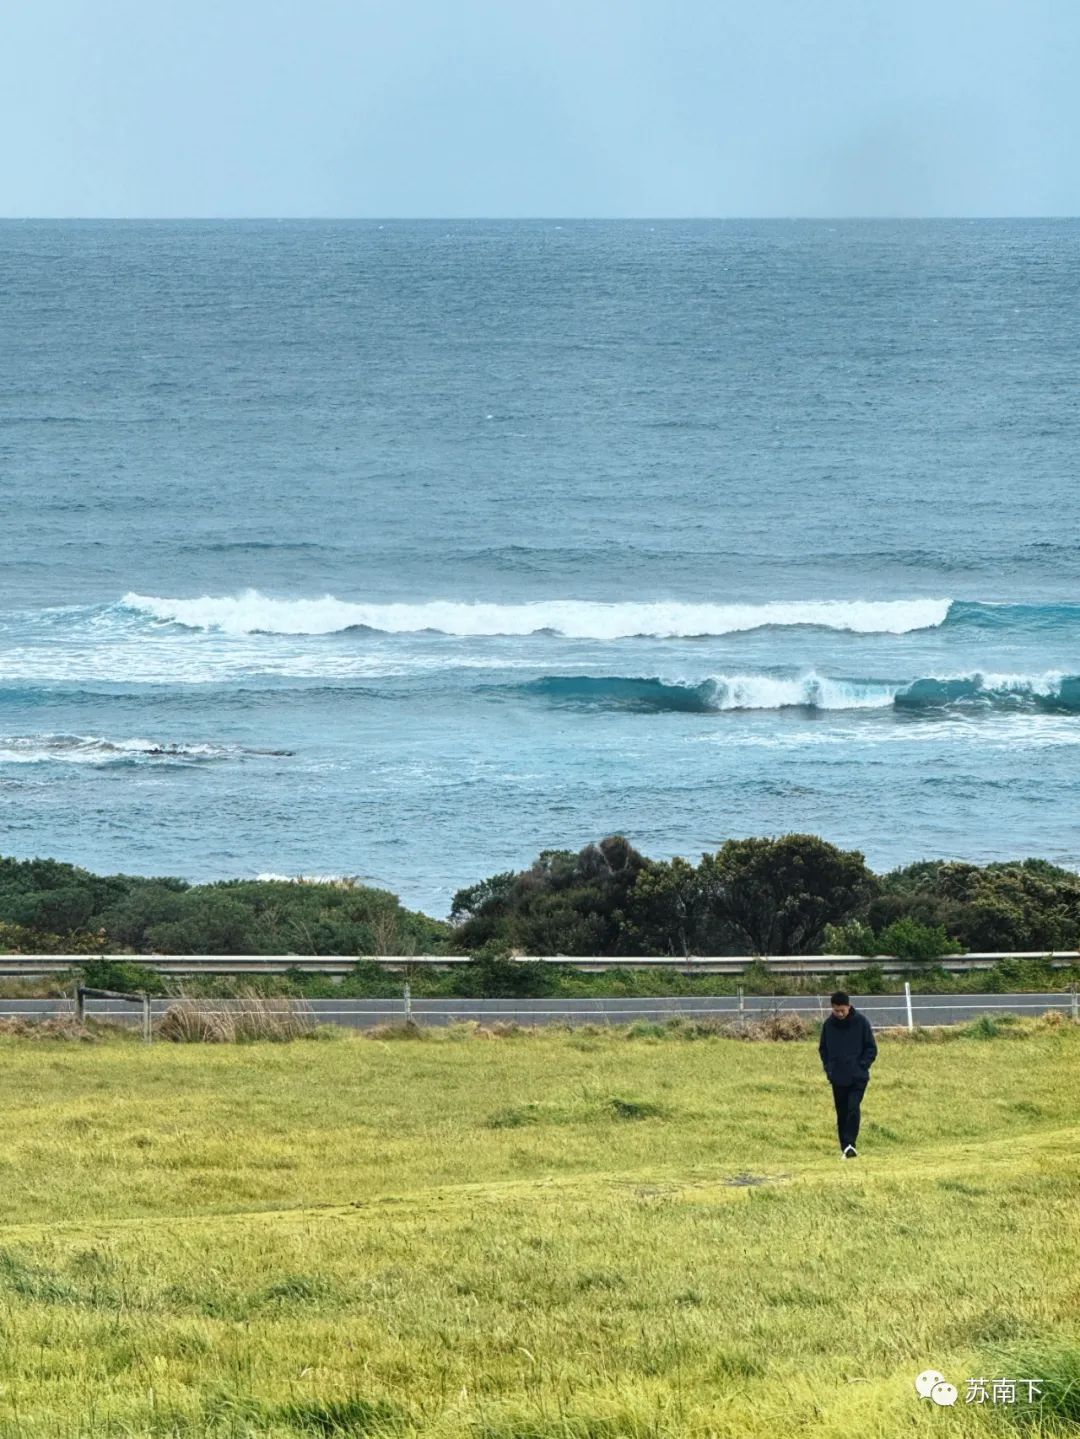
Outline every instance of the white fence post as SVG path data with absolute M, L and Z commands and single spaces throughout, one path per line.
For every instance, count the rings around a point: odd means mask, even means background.
M 740 1013 L 744 1013 L 744 991 L 742 985 L 737 986 L 738 1002 L 738 1009 Z
M 905 980 L 904 986 L 907 1022 L 908 1031 L 912 1031 L 914 1027 L 912 1010 L 910 982 Z
M 411 994 L 409 981 L 407 977 L 404 981 L 403 995 L 404 999 L 404 1012 L 405 1024 L 412 1023 L 411 999 Z

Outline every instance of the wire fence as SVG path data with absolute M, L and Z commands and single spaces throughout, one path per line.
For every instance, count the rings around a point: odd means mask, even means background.
M 717 997 L 685 996 L 606 999 L 458 999 L 413 997 L 407 983 L 400 998 L 301 1000 L 314 1022 L 356 1028 L 406 1022 L 440 1025 L 466 1021 L 516 1023 L 527 1025 L 623 1025 L 636 1022 L 666 1022 L 672 1019 L 755 1020 L 782 1013 L 823 1020 L 830 1013 L 829 995 L 770 996 L 741 994 Z M 902 994 L 851 996 L 853 1004 L 878 1027 L 949 1024 L 995 1014 L 1034 1015 L 1057 1009 L 1079 1023 L 1077 987 L 1067 991 L 1002 993 L 982 995 Z M 144 1032 L 176 1002 L 175 998 L 83 992 L 76 997 L 47 999 L 0 999 L 0 1018 L 79 1020 L 83 1017 L 120 1024 L 143 1024 Z M 286 1016 L 294 1011 L 296 1002 L 283 998 L 197 1000 L 186 996 L 183 1004 L 215 1011 L 258 1012 L 267 1016 Z M 136 1013 L 132 1001 L 141 1002 Z

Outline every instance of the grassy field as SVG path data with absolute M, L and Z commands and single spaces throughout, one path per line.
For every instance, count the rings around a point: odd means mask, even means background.
M 1080 1027 L 1032 1021 L 934 1043 L 884 1035 L 865 1103 L 859 1161 L 838 1160 L 831 1097 L 812 1041 L 759 1043 L 654 1030 L 478 1036 L 464 1027 L 421 1041 L 344 1036 L 332 1042 L 226 1046 L 0 1039 L 6 1121 L 0 1139 L 0 1433 L 4 1436 L 284 1436 L 366 1434 L 452 1439 L 776 1439 L 787 1434 L 884 1439 L 900 1434 L 1080 1434 Z M 964 1403 L 968 1377 L 1042 1379 L 1042 1403 Z M 916 1398 L 913 1377 L 926 1368 L 940 1369 L 961 1391 L 951 1411 Z

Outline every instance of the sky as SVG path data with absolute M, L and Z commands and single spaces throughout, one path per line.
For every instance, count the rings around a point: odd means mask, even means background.
M 13 0 L 0 20 L 0 215 L 8 217 L 765 217 L 1078 215 L 1080 206 L 1080 0 L 376 0 Z

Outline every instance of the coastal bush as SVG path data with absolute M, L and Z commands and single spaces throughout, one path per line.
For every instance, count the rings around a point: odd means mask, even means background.
M 997 960 L 988 970 L 981 971 L 982 987 L 992 993 L 1051 988 L 1069 973 L 1053 970 L 1048 957 L 1028 959 L 1005 958 Z
M 112 990 L 123 993 L 134 993 L 143 992 L 158 996 L 167 992 L 164 978 L 152 968 L 134 961 L 101 958 L 89 960 L 79 966 L 79 977 L 82 984 L 88 987 Z
M 717 906 L 715 894 L 710 890 L 703 864 L 695 867 L 679 856 L 668 862 L 649 862 L 639 870 L 620 919 L 622 936 L 628 951 L 644 954 L 689 956 L 693 954 L 721 955 L 745 948 L 741 935 Z
M 334 994 L 344 997 L 369 998 L 396 998 L 402 994 L 403 976 L 399 973 L 393 972 L 370 960 L 357 960 L 351 971 L 334 990 Z M 304 990 L 311 976 L 304 975 Z
M 931 928 L 942 927 L 966 950 L 978 952 L 1075 949 L 1080 935 L 1080 876 L 1036 858 L 1017 862 L 991 864 L 981 868 L 971 864 L 937 861 L 923 862 L 890 872 L 882 878 L 879 892 L 869 903 L 864 918 L 878 933 L 895 921 L 906 917 Z
M 0 857 L 0 919 L 30 929 L 60 934 L 95 928 L 94 918 L 128 890 L 132 882 L 128 877 L 119 875 L 103 877 L 72 865 L 48 859 L 18 860 Z
M 760 957 L 755 957 L 744 969 L 739 982 L 743 991 L 755 994 L 765 994 L 776 995 L 789 993 L 791 988 L 788 977 L 771 972 Z
M 915 919 L 909 914 L 894 920 L 878 933 L 863 921 L 855 920 L 841 926 L 830 925 L 826 927 L 822 951 L 827 954 L 859 954 L 867 957 L 892 956 L 914 962 L 927 962 L 947 955 L 961 953 L 963 948 L 946 933 L 943 925 L 930 926 Z
M 450 919 L 458 926 L 455 938 L 460 949 L 472 952 L 489 948 L 536 955 L 572 955 L 641 953 L 639 936 L 625 924 L 630 895 L 640 872 L 650 863 L 621 836 L 613 835 L 579 850 L 544 850 L 526 871 L 496 875 L 454 895 Z
M 886 977 L 880 964 L 870 964 L 850 971 L 843 978 L 847 989 L 855 993 L 864 994 L 884 994 L 890 992 L 893 981 Z
M 777 839 L 729 840 L 715 855 L 702 857 L 703 879 L 717 911 L 747 939 L 756 955 L 814 953 L 822 939 L 827 925 L 841 923 L 867 902 L 876 888 L 877 879 L 866 867 L 863 855 L 857 851 L 843 851 L 814 835 L 790 834 Z
M 456 997 L 483 998 L 516 997 L 541 997 L 552 994 L 558 986 L 556 978 L 551 971 L 556 967 L 535 963 L 516 963 L 505 957 L 487 955 L 453 969 L 449 992 Z
M 829 923 L 841 923 L 872 895 L 877 882 L 858 851 L 842 851 L 815 836 L 794 834 L 774 839 L 732 840 L 694 866 L 680 857 L 662 863 L 644 858 L 622 836 L 613 835 L 576 853 L 564 850 L 545 850 L 527 871 L 499 874 L 455 895 L 451 914 L 459 947 L 471 951 L 494 945 L 509 953 L 585 955 L 710 954 L 814 952 Z
M 822 940 L 821 953 L 829 955 L 859 955 L 868 957 L 881 952 L 877 947 L 877 937 L 869 926 L 857 918 L 841 925 L 833 924 L 826 925 Z
M 778 838 L 731 840 L 695 864 L 684 858 L 652 861 L 617 834 L 578 850 L 545 849 L 527 870 L 499 873 L 455 893 L 450 924 L 404 908 L 394 894 L 353 881 L 326 882 L 234 880 L 196 886 L 174 877 L 99 876 L 60 861 L 0 859 L 0 950 L 25 953 L 133 956 L 153 953 L 358 956 L 456 953 L 482 959 L 489 968 L 465 976 L 416 974 L 417 993 L 491 993 L 496 972 L 519 993 L 585 993 L 597 981 L 548 969 L 523 980 L 519 967 L 497 965 L 511 955 L 692 956 L 791 953 L 898 954 L 914 966 L 961 951 L 1072 950 L 1080 943 L 1080 876 L 1038 858 L 980 866 L 928 860 L 875 877 L 857 851 L 843 851 L 813 835 L 790 834 Z M 339 993 L 395 993 L 401 981 L 361 962 Z M 296 977 L 275 981 L 283 992 L 314 993 L 327 981 Z M 658 978 L 634 976 L 633 992 L 650 993 Z M 1033 969 L 1023 982 L 1050 983 Z
M 24 925 L 0 921 L 0 953 L 48 955 L 83 954 L 101 953 L 110 947 L 108 936 L 103 929 L 95 932 L 82 931 L 61 935 L 31 928 Z
M 942 925 L 932 926 L 920 923 L 909 916 L 894 921 L 877 935 L 873 955 L 893 955 L 900 959 L 918 962 L 928 962 L 948 955 L 961 953 L 961 946 L 950 938 Z
M 97 876 L 71 865 L 46 860 L 20 861 L 0 858 L 0 949 L 37 953 L 127 953 L 314 954 L 433 953 L 447 948 L 451 927 L 426 915 L 404 909 L 392 893 L 360 884 L 237 880 L 197 886 L 171 877 Z

